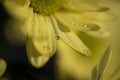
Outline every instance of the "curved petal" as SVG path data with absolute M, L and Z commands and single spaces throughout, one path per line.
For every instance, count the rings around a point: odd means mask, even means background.
M 10 0 L 8 1 L 12 1 L 18 4 L 19 5 L 24 6 L 26 3 L 27 2 L 31 0 Z
M 87 34 L 91 36 L 101 38 L 105 38 L 110 36 L 110 34 L 106 29 L 107 25 L 105 25 L 105 21 L 104 23 L 102 19 L 98 19 L 100 18 L 102 14 L 97 15 L 96 13 L 96 17 L 93 13 L 94 17 L 94 18 L 87 17 L 87 13 L 83 14 L 85 13 L 78 13 L 80 14 L 72 13 L 61 13 L 63 12 L 59 13 L 61 12 L 57 13 L 56 12 L 55 16 L 59 23 L 62 24 L 67 27 L 71 28 L 73 30 L 79 31 L 83 31 Z M 91 15 L 92 17 L 92 12 Z
M 110 36 L 110 32 L 109 32 L 106 30 L 99 30 L 101 31 L 93 32 L 89 32 L 91 31 L 85 32 L 88 36 L 89 35 L 93 37 L 100 38 L 106 38 Z
M 56 47 L 56 44 L 55 33 L 53 29 L 53 26 L 51 22 L 48 18 L 49 17 L 45 17 L 41 15 L 35 14 L 33 14 L 31 19 L 30 20 L 26 20 L 26 26 L 23 27 L 24 30 L 25 28 L 26 36 L 27 36 L 33 39 L 33 43 L 34 47 L 40 52 L 38 53 L 49 56 L 52 56 L 55 51 Z
M 38 68 L 44 66 L 47 62 L 49 60 L 49 56 L 48 56 L 41 54 L 40 53 L 36 48 L 33 43 L 33 41 L 29 38 L 28 38 L 26 43 L 27 55 L 30 62 L 33 66 Z
M 0 78 L 5 71 L 7 66 L 6 62 L 2 59 L 0 59 Z
M 52 17 L 52 20 L 57 31 L 59 36 L 61 37 L 59 38 L 62 38 L 65 42 L 66 43 L 75 50 L 78 51 L 78 52 L 83 54 L 84 55 L 89 56 L 91 53 L 89 49 L 87 47 L 80 39 L 76 34 L 73 33 L 75 32 L 70 31 L 72 32 L 65 32 L 65 33 L 61 31 L 60 30 L 58 25 L 54 17 Z
M 63 12 L 59 13 L 61 12 L 57 13 L 56 12 L 55 16 L 58 22 L 63 25 L 70 28 L 71 30 L 84 31 L 98 31 L 100 28 L 100 26 L 96 24 L 92 23 L 86 19 L 84 18 L 79 14 L 65 13 L 61 13 Z
M 106 11 L 110 8 L 103 7 L 93 4 L 91 4 L 91 3 L 79 0 L 71 0 L 67 2 L 69 3 L 63 6 L 66 10 L 67 10 L 79 12 L 85 12 L 98 11 Z
M 118 20 L 117 17 L 110 13 L 104 12 L 83 12 L 85 13 L 81 13 L 80 15 L 88 20 L 97 21 L 107 21 L 108 22 L 113 21 L 117 21 Z
M 25 0 L 20 1 L 22 0 L 16 0 L 18 1 L 14 0 L 4 0 L 3 3 L 5 8 L 8 13 L 16 18 L 20 19 L 24 19 L 22 18 L 27 17 L 25 16 L 29 14 L 28 10 L 30 8 L 28 7 L 30 3 L 29 0 L 23 1 Z

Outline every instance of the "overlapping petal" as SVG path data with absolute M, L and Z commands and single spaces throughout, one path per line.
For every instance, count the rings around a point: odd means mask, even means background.
M 100 38 L 106 38 L 110 36 L 110 32 L 109 32 L 106 30 L 102 30 L 95 32 L 90 32 L 92 31 L 84 32 L 87 34 L 93 37 Z
M 99 18 L 101 17 L 99 16 L 103 15 L 99 13 L 98 16 L 96 12 L 96 15 L 95 15 L 91 13 L 91 17 L 93 15 L 96 17 L 94 18 L 89 17 L 83 13 L 70 13 L 58 12 L 60 13 L 56 13 L 55 16 L 58 22 L 59 23 L 63 25 L 64 28 L 64 26 L 68 28 L 69 28 L 74 31 L 74 30 L 77 31 L 83 31 L 87 34 L 91 36 L 101 38 L 105 38 L 109 36 L 110 34 L 105 28 L 106 25 L 100 23 L 105 20 Z M 88 14 L 90 13 L 85 13 Z
M 101 21 L 108 22 L 117 20 L 117 18 L 110 13 L 106 12 L 84 12 L 79 14 L 83 17 L 84 17 L 84 19 L 92 21 Z
M 33 40 L 29 38 L 27 38 L 26 47 L 27 51 L 27 55 L 29 60 L 32 65 L 38 68 L 41 67 L 46 63 L 47 63 L 48 59 L 49 61 L 49 56 L 42 54 L 37 50 L 33 43 L 34 40 Z M 39 45 L 40 45 L 40 44 L 39 43 Z
M 3 3 L 6 10 L 9 14 L 16 18 L 23 19 L 25 17 L 27 17 L 25 16 L 29 13 L 28 12 L 27 10 L 30 8 L 28 7 L 30 3 L 29 0 L 4 0 Z
M 78 12 L 86 12 L 97 11 L 101 12 L 99 11 L 105 11 L 109 9 L 110 8 L 104 7 L 102 7 L 94 4 L 90 4 L 90 3 L 79 0 L 72 0 L 68 1 L 68 4 L 64 5 L 64 8 L 67 10 Z
M 87 46 L 81 41 L 81 40 L 75 33 L 71 31 L 72 32 L 64 32 L 59 29 L 59 26 L 56 21 L 54 17 L 52 17 L 52 20 L 54 24 L 54 26 L 56 30 L 57 31 L 60 38 L 64 40 L 62 41 L 66 41 L 64 42 L 66 43 L 75 50 L 78 51 L 78 52 L 83 54 L 84 55 L 89 56 L 91 53 Z
M 79 14 L 70 13 L 58 12 L 60 13 L 56 13 L 55 16 L 58 22 L 71 29 L 71 30 L 84 31 L 98 31 L 100 28 L 100 26 L 96 24 L 92 23 L 89 21 L 85 19 Z
M 33 14 L 28 20 L 24 20 L 26 21 L 25 24 L 24 28 L 23 28 L 26 34 L 26 36 L 31 37 L 29 38 L 33 39 L 33 44 L 36 49 L 37 50 L 38 50 L 40 54 L 46 55 L 48 56 L 52 56 L 56 48 L 56 43 L 55 34 L 53 28 L 53 26 L 50 20 L 46 17 L 41 15 L 35 14 Z

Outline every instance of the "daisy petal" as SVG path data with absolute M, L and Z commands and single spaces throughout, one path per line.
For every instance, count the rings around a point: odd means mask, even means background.
M 106 29 L 106 32 L 105 30 L 101 30 L 96 32 L 90 32 L 92 31 L 85 32 L 87 35 L 98 38 L 106 38 L 110 36 L 110 31 L 109 33 Z
M 110 21 L 108 22 L 113 21 L 117 20 L 116 16 L 115 16 L 112 14 L 105 12 L 86 12 L 84 13 L 80 13 L 82 14 L 80 15 L 88 20 L 97 21 L 108 21 L 106 22 Z
M 53 28 L 53 26 L 51 22 L 48 18 L 41 15 L 35 14 L 31 15 L 34 16 L 29 20 L 28 20 L 25 27 L 26 27 L 26 30 L 25 31 L 27 36 L 33 39 L 33 42 L 34 46 L 39 52 L 41 54 L 49 56 L 52 56 L 55 51 L 56 47 L 56 43 L 55 34 Z
M 5 71 L 7 66 L 6 62 L 2 59 L 0 59 L 0 78 Z
M 44 66 L 42 65 L 46 65 L 44 64 L 49 60 L 49 56 L 47 56 L 40 54 L 40 53 L 37 49 L 36 51 L 36 47 L 33 45 L 33 41 L 29 38 L 27 38 L 26 48 L 27 50 L 27 55 L 30 62 L 33 66 L 38 68 Z
M 98 72 L 98 67 L 99 66 L 95 65 L 92 70 L 91 80 L 97 80 Z
M 26 0 L 4 0 L 3 3 L 5 8 L 8 13 L 16 18 L 22 19 L 20 18 L 22 18 L 23 20 L 24 16 L 25 18 L 28 13 L 29 6 L 28 8 L 28 6 L 30 2 L 29 1 L 29 0 L 24 1 Z
M 88 56 L 92 53 L 91 52 L 87 47 L 80 39 L 81 38 L 77 38 L 79 37 L 75 34 L 73 33 L 75 32 L 65 32 L 65 33 L 60 30 L 58 25 L 57 24 L 57 23 L 54 17 L 52 17 L 52 20 L 57 31 L 61 39 L 63 39 L 65 42 L 66 43 L 75 50 L 87 56 Z
M 104 73 L 105 70 L 111 55 L 110 56 L 111 50 L 111 49 L 112 48 L 108 47 L 105 52 L 102 58 L 101 59 L 99 64 L 98 65 L 98 79 L 101 79 L 103 77 Z
M 71 29 L 71 30 L 82 31 L 98 31 L 100 28 L 100 26 L 96 24 L 89 22 L 81 17 L 79 17 L 81 16 L 77 14 L 78 16 L 73 16 L 76 15 L 76 14 L 62 13 L 63 12 L 59 13 L 61 12 L 57 13 L 56 12 L 55 16 L 58 22 L 59 23 Z
M 85 2 L 78 0 L 70 0 L 69 2 L 68 0 L 68 5 L 64 5 L 64 8 L 67 10 L 79 12 L 85 12 L 98 11 L 106 11 L 110 8 L 103 7 L 93 4 L 87 3 L 89 2 Z
M 12 1 L 18 4 L 19 5 L 25 5 L 26 2 L 30 0 L 9 0 Z

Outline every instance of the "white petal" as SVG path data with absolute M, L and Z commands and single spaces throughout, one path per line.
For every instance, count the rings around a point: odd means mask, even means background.
M 67 27 L 71 29 L 71 30 L 82 31 L 98 31 L 100 28 L 100 26 L 96 24 L 92 23 L 86 19 L 81 16 L 81 14 L 74 14 L 70 13 L 72 14 L 68 13 L 61 13 L 63 12 L 59 13 L 61 12 L 57 13 L 56 12 L 55 16 L 58 21 L 59 24 L 63 24 L 62 25 Z
M 90 32 L 92 31 L 85 32 L 87 35 L 98 38 L 108 38 L 110 36 L 110 32 L 106 31 L 108 30 L 103 30 L 102 28 L 102 30 L 95 32 Z
M 68 1 L 68 4 L 64 5 L 65 8 L 71 11 L 84 12 L 97 11 L 104 11 L 108 10 L 108 8 L 99 6 L 94 4 L 91 4 L 91 3 L 79 0 L 72 0 Z
M 7 0 L 9 1 L 17 3 L 19 5 L 24 6 L 26 3 L 27 2 L 31 0 Z
M 49 57 L 47 56 L 38 56 L 40 57 L 35 58 L 37 57 L 32 57 L 30 58 L 31 62 L 32 65 L 38 68 L 39 68 L 45 65 L 49 59 Z
M 117 21 L 116 15 L 115 17 L 113 14 L 105 12 L 85 12 L 80 14 L 80 15 L 86 19 L 88 20 L 95 21 L 107 21 L 108 22 L 113 21 Z
M 9 14 L 16 18 L 23 19 L 25 17 L 27 17 L 25 16 L 29 14 L 28 9 L 30 8 L 28 7 L 30 2 L 28 1 L 30 0 L 24 1 L 26 2 L 22 1 L 18 0 L 19 1 L 13 0 L 14 1 L 8 0 L 4 0 L 3 3 L 6 10 Z
M 0 59 L 0 78 L 5 71 L 7 66 L 6 62 L 2 59 Z
M 36 47 L 34 47 L 33 42 L 32 40 L 28 38 L 27 41 L 26 45 L 27 53 L 28 58 L 30 62 L 33 66 L 38 68 L 44 66 L 47 62 L 49 60 L 49 56 L 48 56 L 41 54 L 40 53 L 37 49 L 36 51 Z
M 105 70 L 106 68 L 107 70 L 107 65 L 109 62 L 111 55 L 111 48 L 110 47 L 112 46 L 109 46 L 106 50 L 98 65 L 98 79 L 101 79 L 102 80 Z
M 53 22 L 56 29 L 61 39 L 62 38 L 65 42 L 66 43 L 75 50 L 79 52 L 80 53 L 85 54 L 83 55 L 89 56 L 91 53 L 89 49 L 87 47 L 81 40 L 74 32 L 65 32 L 65 33 L 61 31 L 60 30 L 58 25 L 54 17 L 52 17 Z
M 22 27 L 24 28 L 23 29 L 25 28 L 24 27 L 27 28 L 24 30 L 26 30 L 25 33 L 26 31 L 26 36 L 27 36 L 33 39 L 33 43 L 34 47 L 38 50 L 40 54 L 49 55 L 47 56 L 52 56 L 55 51 L 56 47 L 56 44 L 55 33 L 53 29 L 53 26 L 51 22 L 48 17 L 45 17 L 37 14 L 33 14 L 31 18 L 28 20 L 26 20 L 26 26 Z
M 64 26 L 67 27 L 71 28 L 73 30 L 79 31 L 83 31 L 89 35 L 95 37 L 101 38 L 105 38 L 110 36 L 110 34 L 107 30 L 107 26 L 109 25 L 105 25 L 105 21 L 101 19 L 99 19 L 102 15 L 103 14 L 94 15 L 94 14 L 93 12 L 94 17 L 92 18 L 87 16 L 87 13 L 78 13 L 80 14 L 76 13 L 56 13 L 55 16 L 56 18 L 59 22 L 60 23 Z M 82 27 L 80 26 L 79 28 L 78 24 L 84 26 Z M 92 12 L 91 15 L 92 17 Z M 71 23 L 73 24 L 70 24 Z

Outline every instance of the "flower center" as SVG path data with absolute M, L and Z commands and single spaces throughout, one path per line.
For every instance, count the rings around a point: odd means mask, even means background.
M 59 10 L 63 4 L 64 4 L 66 0 L 31 0 L 30 6 L 33 8 L 33 11 L 38 13 L 45 14 L 49 15 L 50 14 L 56 11 L 57 10 Z

